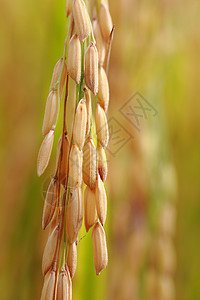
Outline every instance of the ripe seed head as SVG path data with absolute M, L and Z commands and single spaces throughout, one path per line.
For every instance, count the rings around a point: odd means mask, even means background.
M 49 237 L 46 244 L 43 255 L 42 264 L 42 270 L 44 276 L 49 270 L 53 264 L 55 257 L 57 246 L 58 239 L 59 235 L 59 226 L 57 226 L 53 231 Z
M 62 270 L 58 278 L 57 289 L 57 296 L 56 300 L 71 300 L 72 298 L 72 284 L 68 269 L 67 270 L 63 269 Z
M 107 214 L 107 198 L 105 188 L 103 183 L 98 173 L 97 177 L 97 181 L 95 195 L 96 203 L 97 213 L 100 221 L 103 226 L 104 226 Z
M 96 112 L 95 116 L 96 126 L 97 136 L 99 141 L 103 148 L 106 148 L 108 144 L 109 136 L 108 125 L 106 116 L 105 112 L 102 107 L 98 104 L 97 104 L 96 108 Z
M 82 150 L 85 140 L 86 129 L 87 121 L 87 113 L 86 102 L 82 99 L 79 103 L 77 107 L 75 116 L 73 134 L 73 138 L 75 143 L 79 148 L 79 150 Z
M 88 138 L 83 148 L 83 179 L 86 185 L 87 185 L 92 189 L 94 189 L 96 184 L 96 148 L 92 139 L 90 138 Z
M 63 62 L 63 58 L 60 58 L 58 62 L 56 64 L 53 71 L 52 80 L 51 82 L 49 91 L 51 91 L 54 85 L 55 85 L 59 78 L 62 67 Z M 64 87 L 65 82 L 67 74 L 67 67 L 65 62 L 64 61 L 64 66 L 62 75 L 60 84 L 60 88 L 59 92 L 60 94 L 60 98 L 61 98 L 63 93 Z
M 101 3 L 99 15 L 99 20 L 101 32 L 104 39 L 107 43 L 109 40 L 111 31 L 113 26 L 111 16 L 108 7 L 105 3 Z
M 98 52 L 99 65 L 103 65 L 103 64 L 105 57 L 105 49 L 106 51 L 105 43 L 102 36 L 99 24 L 97 20 L 94 20 L 93 24 L 93 28 L 94 36 L 96 41 L 96 45 Z
M 100 67 L 99 70 L 99 77 L 98 94 L 99 102 L 101 106 L 107 114 L 107 111 L 109 103 L 109 86 L 107 76 L 105 71 L 103 67 Z
M 43 136 L 45 136 L 54 126 L 56 122 L 58 110 L 58 106 L 57 93 L 56 91 L 51 91 L 48 96 L 46 104 L 44 117 L 42 131 Z
M 98 159 L 98 172 L 102 181 L 105 182 L 105 181 L 107 177 L 108 168 L 107 165 L 107 160 L 105 151 L 101 145 L 98 146 L 98 151 L 97 155 Z
M 107 266 L 108 260 L 108 255 L 107 251 L 106 238 L 104 230 L 102 226 L 99 222 L 97 222 L 93 229 L 92 234 L 92 240 L 93 250 L 94 262 L 96 273 L 98 276 L 102 270 Z
M 74 34 L 71 39 L 69 43 L 68 53 L 67 68 L 68 75 L 78 84 L 80 80 L 81 74 L 81 44 L 77 34 Z
M 87 9 L 83 0 L 74 0 L 73 3 L 73 13 L 76 29 L 78 35 L 81 42 L 82 42 L 87 38 L 90 33 L 90 28 L 89 17 L 87 11 Z
M 77 265 L 77 249 L 76 242 L 72 243 L 74 244 L 69 244 L 69 247 L 67 259 L 67 264 L 71 278 L 73 278 L 76 271 Z
M 42 224 L 42 228 L 43 230 L 48 226 L 51 221 L 54 214 L 57 203 L 58 198 L 57 187 L 57 181 L 53 178 L 51 181 L 46 194 L 44 206 L 43 213 Z
M 66 0 L 66 14 L 67 18 L 71 15 L 72 11 L 72 8 L 73 0 Z
M 98 88 L 98 53 L 95 44 L 92 42 L 91 41 L 85 53 L 85 75 L 84 73 L 85 78 L 85 82 L 87 86 L 92 92 L 95 96 L 97 94 Z
M 95 195 L 95 191 L 92 190 L 87 186 L 84 192 L 84 218 L 86 231 L 88 232 L 91 227 L 95 224 L 97 218 L 96 205 Z
M 82 182 L 82 159 L 83 161 L 82 154 L 82 150 L 81 152 L 76 144 L 72 145 L 72 146 L 69 158 L 69 177 L 68 182 L 69 180 L 69 186 L 71 189 L 76 188 L 81 186 Z
M 53 145 L 54 137 L 54 130 L 50 130 L 48 134 L 45 137 L 40 147 L 38 155 L 37 164 L 37 172 L 38 176 L 41 176 L 45 170 L 48 165 L 50 158 Z

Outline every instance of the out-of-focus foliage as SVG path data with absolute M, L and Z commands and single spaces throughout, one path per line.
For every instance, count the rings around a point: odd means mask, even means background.
M 115 31 L 109 75 L 109 79 L 111 87 L 110 116 L 114 116 L 134 136 L 134 140 L 128 142 L 115 157 L 110 157 L 110 168 L 107 189 L 109 193 L 109 203 L 106 227 L 110 262 L 107 269 L 97 278 L 94 271 L 90 233 L 79 242 L 78 249 L 78 268 L 73 283 L 73 299 L 105 299 L 114 299 L 115 292 L 112 288 L 118 282 L 119 290 L 124 278 L 123 288 L 134 284 L 139 280 L 127 272 L 126 266 L 130 263 L 120 254 L 129 252 L 130 243 L 122 244 L 123 238 L 130 231 L 127 214 L 134 192 L 139 194 L 144 201 L 140 209 L 145 212 L 152 199 L 163 202 L 163 195 L 160 191 L 160 177 L 163 162 L 170 161 L 176 170 L 178 192 L 176 202 L 178 218 L 176 240 L 175 240 L 178 264 L 175 279 L 178 300 L 196 300 L 200 295 L 199 275 L 200 265 L 199 251 L 200 217 L 200 162 L 199 153 L 200 141 L 199 102 L 200 86 L 200 71 L 198 65 L 200 58 L 200 2 L 187 0 L 179 1 L 141 1 L 123 0 L 111 2 L 110 8 L 115 26 Z M 39 299 L 42 285 L 41 260 L 47 234 L 41 231 L 41 218 L 44 198 L 43 194 L 53 173 L 54 167 L 56 145 L 54 149 L 54 157 L 48 170 L 42 178 L 38 179 L 36 175 L 36 162 L 38 149 L 42 139 L 41 128 L 46 99 L 54 65 L 62 55 L 64 42 L 67 31 L 65 12 L 65 1 L 44 0 L 30 1 L 21 0 L 17 1 L 2 0 L 0 14 L 0 132 L 1 136 L 0 149 L 0 163 L 1 167 L 0 188 L 1 201 L 0 212 L 0 231 L 1 235 L 0 256 L 0 291 L 2 300 L 16 300 Z M 147 123 L 149 147 L 153 154 L 148 157 L 148 151 L 141 154 L 138 140 L 143 140 L 146 130 L 135 131 L 119 112 L 119 108 L 138 90 L 157 110 L 158 114 Z M 60 134 L 58 125 L 56 142 Z M 82 229 L 81 236 L 85 235 L 86 230 Z M 134 186 L 142 187 L 135 192 Z M 122 247 L 128 247 L 124 253 Z M 122 294 L 121 299 L 128 299 Z M 137 255 L 133 260 L 137 261 Z

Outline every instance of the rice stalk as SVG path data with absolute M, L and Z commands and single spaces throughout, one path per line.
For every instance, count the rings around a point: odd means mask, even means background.
M 52 149 L 60 105 L 64 105 L 62 133 L 58 142 L 55 173 L 48 189 L 44 205 L 42 225 L 43 230 L 49 227 L 49 237 L 43 254 L 42 267 L 44 282 L 41 299 L 50 300 L 72 299 L 72 279 L 76 271 L 77 263 L 77 241 L 83 218 L 83 207 L 82 188 L 83 180 L 86 186 L 84 197 L 84 211 L 86 232 L 93 226 L 92 239 L 95 269 L 97 276 L 107 266 L 108 258 L 105 233 L 103 227 L 105 223 L 107 211 L 107 198 L 104 184 L 107 174 L 107 167 L 105 150 L 109 135 L 106 115 L 109 102 L 109 89 L 106 71 L 103 67 L 104 63 L 108 63 L 108 56 L 105 50 L 111 47 L 110 37 L 112 29 L 108 7 L 106 5 L 106 13 L 99 12 L 99 1 L 94 6 L 94 12 L 97 17 L 93 29 L 86 5 L 83 0 L 66 0 L 66 16 L 70 19 L 68 33 L 64 45 L 63 56 L 59 59 L 54 68 L 46 105 L 42 132 L 44 137 L 38 156 L 37 171 L 39 176 L 43 174 L 49 163 Z M 95 130 L 97 134 L 97 144 L 94 139 Z M 104 17 L 106 27 L 101 24 Z M 99 85 L 99 92 L 95 99 L 92 95 L 97 95 Z M 97 157 L 96 143 L 99 151 Z M 97 45 L 94 37 L 95 32 Z

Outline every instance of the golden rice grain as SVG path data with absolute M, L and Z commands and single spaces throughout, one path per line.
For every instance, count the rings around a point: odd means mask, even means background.
M 97 154 L 98 162 L 98 172 L 102 181 L 105 182 L 105 181 L 107 177 L 108 168 L 107 165 L 107 161 L 106 154 L 104 148 L 100 145 L 98 145 L 98 150 Z
M 110 32 L 111 34 L 112 28 L 113 26 L 112 21 L 108 7 L 105 3 L 101 3 L 99 15 L 99 22 L 102 35 L 105 41 L 108 42 L 110 37 Z
M 67 264 L 68 268 L 71 278 L 73 278 L 76 271 L 77 265 L 77 249 L 76 242 L 72 243 L 74 244 L 69 244 L 69 246 L 67 258 Z
M 71 300 L 72 298 L 72 285 L 71 278 L 70 278 L 68 270 L 62 269 L 60 274 L 58 278 L 57 289 L 57 296 L 56 300 Z
M 56 64 L 53 71 L 52 80 L 51 82 L 49 91 L 51 91 L 54 86 L 58 81 L 60 75 L 61 69 L 62 71 L 63 58 L 60 58 L 58 62 Z M 65 82 L 67 75 L 67 67 L 65 61 L 64 64 L 61 80 L 60 83 L 60 87 L 59 91 L 60 97 L 61 98 L 63 93 Z
M 73 3 L 73 15 L 75 23 L 77 33 L 81 42 L 82 42 L 87 38 L 91 31 L 90 26 L 89 18 L 85 4 L 83 0 L 74 0 Z
M 39 300 L 53 300 L 54 298 L 54 294 L 55 284 L 56 278 L 55 271 L 51 271 L 50 273 L 45 276 L 44 283 L 42 291 L 41 299 Z
M 100 67 L 99 70 L 99 76 L 98 95 L 99 102 L 101 106 L 107 114 L 107 111 L 109 103 L 109 86 L 107 76 L 105 71 L 103 67 Z
M 79 231 L 81 227 L 83 218 L 83 207 L 82 192 L 80 186 L 79 188 L 73 189 L 71 190 L 68 205 L 67 210 L 66 223 L 68 236 L 70 243 L 74 243 L 76 240 L 78 236 Z
M 97 49 L 94 43 L 92 42 L 91 41 L 85 53 L 85 71 L 84 75 L 85 79 L 85 83 L 90 90 L 91 90 L 94 95 L 96 95 L 98 91 L 98 54 Z
M 95 191 L 93 191 L 87 186 L 84 192 L 84 218 L 86 231 L 88 232 L 90 228 L 94 225 L 97 219 L 96 204 L 95 195 Z
M 43 230 L 48 226 L 51 221 L 54 214 L 58 199 L 58 190 L 57 181 L 53 178 L 50 183 L 46 194 L 44 205 L 42 223 L 42 228 Z
M 93 252 L 94 262 L 96 273 L 98 276 L 102 270 L 107 266 L 108 260 L 108 255 L 107 251 L 106 238 L 104 230 L 102 226 L 99 222 L 97 222 L 93 229 L 92 234 L 92 238 Z
M 99 141 L 103 148 L 106 148 L 108 144 L 109 139 L 109 135 L 108 126 L 107 120 L 105 112 L 102 107 L 98 104 L 97 104 L 96 108 L 96 112 L 95 116 L 96 126 L 97 136 Z
M 37 164 L 37 172 L 38 176 L 41 176 L 45 170 L 48 165 L 50 158 L 53 145 L 54 137 L 54 130 L 50 130 L 48 134 L 45 137 L 40 147 L 38 155 Z
M 94 36 L 96 41 L 96 45 L 98 53 L 98 55 L 99 65 L 103 65 L 103 64 L 105 57 L 105 52 L 106 48 L 105 45 L 101 32 L 99 24 L 97 20 L 94 20 L 93 24 L 93 28 Z
M 51 91 L 48 96 L 46 104 L 44 117 L 42 131 L 43 136 L 44 136 L 52 129 L 54 129 L 57 117 L 58 111 L 58 105 L 57 92 L 55 91 Z
M 85 140 L 86 131 L 87 119 L 87 113 L 86 102 L 82 99 L 79 103 L 76 110 L 75 118 L 74 123 L 73 136 L 74 142 L 79 148 L 79 150 L 82 150 Z
M 104 226 L 107 214 L 107 198 L 105 188 L 103 183 L 98 173 L 97 177 L 97 181 L 95 193 L 96 205 L 97 213 L 100 221 L 103 226 Z
M 56 280 L 56 276 L 55 271 L 51 271 L 50 274 L 50 276 L 46 291 L 46 293 L 45 300 L 54 300 L 54 293 Z
M 42 291 L 40 300 L 45 300 L 46 299 L 46 295 L 47 287 L 49 283 L 51 272 L 50 272 L 45 276 L 44 281 Z
M 81 74 L 81 44 L 77 34 L 74 34 L 71 39 L 69 43 L 68 53 L 67 68 L 68 75 L 78 84 L 80 80 Z
M 94 189 L 96 184 L 96 148 L 93 141 L 90 137 L 88 137 L 83 148 L 83 179 L 86 185 L 87 185 L 92 189 Z
M 46 244 L 43 255 L 42 264 L 42 270 L 44 276 L 49 270 L 52 266 L 54 262 L 57 246 L 59 234 L 59 226 L 57 226 L 53 231 L 49 237 Z
M 71 189 L 76 188 L 81 186 L 82 182 L 82 160 L 83 162 L 82 150 L 81 152 L 76 144 L 72 145 L 72 146 L 69 158 L 69 177 L 68 182 L 69 180 L 69 186 Z

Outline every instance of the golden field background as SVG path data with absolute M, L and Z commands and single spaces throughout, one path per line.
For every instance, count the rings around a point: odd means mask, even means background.
M 108 213 L 106 227 L 109 255 L 109 266 L 97 279 L 94 272 L 90 232 L 79 242 L 78 249 L 78 268 L 73 283 L 73 300 L 96 299 L 147 300 L 145 275 L 149 272 L 149 259 L 146 253 L 146 243 L 151 248 L 151 237 L 154 233 L 156 220 L 159 219 L 159 209 L 164 201 L 173 201 L 177 211 L 177 227 L 173 243 L 176 250 L 177 265 L 174 280 L 177 300 L 198 300 L 200 296 L 199 274 L 200 266 L 199 248 L 200 222 L 200 162 L 199 153 L 200 141 L 199 102 L 200 86 L 200 38 L 200 2 L 187 0 L 137 1 L 126 0 L 110 2 L 110 9 L 115 27 L 115 31 L 109 73 L 110 91 L 111 95 L 109 117 L 117 119 L 133 137 L 115 156 L 108 155 L 110 169 L 106 187 L 108 192 Z M 1 176 L 0 181 L 0 231 L 1 235 L 0 252 L 0 299 L 5 300 L 25 300 L 39 299 L 43 281 L 41 270 L 41 260 L 47 234 L 41 231 L 41 221 L 45 189 L 54 170 L 56 143 L 50 164 L 47 171 L 41 178 L 37 178 L 36 171 L 37 154 L 42 138 L 41 130 L 45 105 L 53 68 L 57 60 L 61 57 L 66 33 L 65 1 L 44 0 L 12 1 L 1 0 L 0 21 L 0 132 L 1 136 L 0 153 Z M 140 133 L 118 111 L 135 92 L 140 92 L 159 113 L 154 117 L 150 114 L 147 120 L 143 118 Z M 57 124 L 56 141 L 59 136 L 61 124 Z M 81 236 L 86 235 L 83 227 Z

